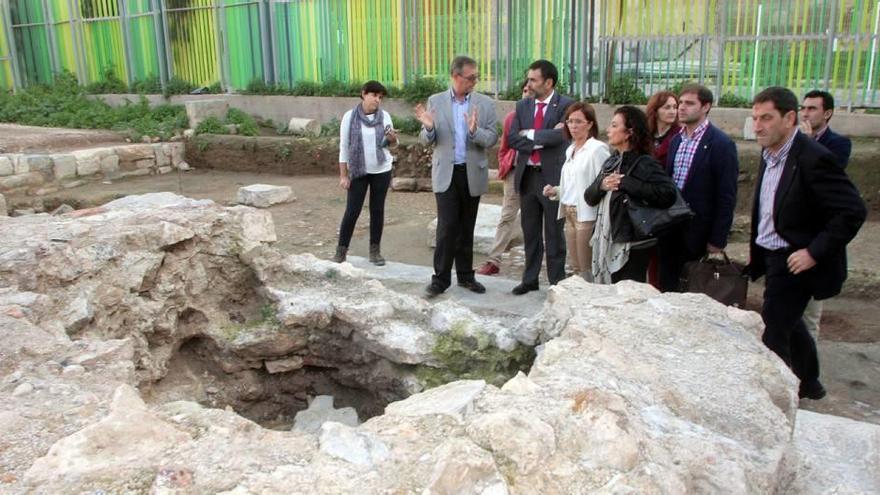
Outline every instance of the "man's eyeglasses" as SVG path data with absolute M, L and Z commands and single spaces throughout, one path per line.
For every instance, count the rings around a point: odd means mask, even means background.
M 480 78 L 479 74 L 474 74 L 469 76 L 465 76 L 461 74 L 458 74 L 458 76 L 469 81 L 470 82 L 475 82 L 480 79 Z

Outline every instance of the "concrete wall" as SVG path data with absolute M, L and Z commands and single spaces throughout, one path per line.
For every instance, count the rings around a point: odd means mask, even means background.
M 359 102 L 359 98 L 238 95 L 227 95 L 180 95 L 171 97 L 171 104 L 182 104 L 188 101 L 211 99 L 226 99 L 231 107 L 240 109 L 250 114 L 279 123 L 287 123 L 291 117 L 311 118 L 325 123 L 335 118 L 340 119 L 345 112 L 353 107 Z M 833 128 L 842 134 L 854 137 L 880 137 L 880 115 L 853 113 L 838 111 L 832 121 Z M 732 136 L 741 138 L 745 120 L 750 117 L 750 109 L 726 108 L 714 108 L 710 114 L 711 121 Z M 398 99 L 390 99 L 383 103 L 385 110 L 397 117 L 413 117 L 413 105 Z M 600 104 L 595 105 L 600 125 L 604 128 L 610 119 L 615 106 Z M 104 95 L 100 97 L 112 105 L 118 105 L 127 100 L 135 102 L 139 100 L 140 95 Z M 509 111 L 514 108 L 515 102 L 507 101 L 496 101 L 496 112 L 500 122 Z M 146 96 L 152 104 L 159 104 L 166 101 L 161 95 Z

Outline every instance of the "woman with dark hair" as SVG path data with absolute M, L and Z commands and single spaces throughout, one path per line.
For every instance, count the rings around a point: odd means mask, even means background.
M 651 207 L 667 208 L 673 205 L 676 199 L 675 185 L 671 178 L 652 156 L 653 144 L 646 115 L 635 106 L 622 106 L 617 109 L 607 130 L 608 142 L 614 151 L 604 164 L 600 173 L 583 195 L 587 204 L 598 207 L 597 219 L 592 240 L 593 254 L 592 266 L 594 279 L 598 283 L 615 283 L 621 280 L 645 281 L 650 247 L 656 243 L 656 239 L 640 237 L 632 225 L 627 208 L 627 202 L 634 200 Z
M 566 151 L 566 160 L 562 168 L 558 186 L 545 185 L 543 192 L 545 196 L 559 202 L 558 219 L 565 218 L 565 235 L 569 262 L 576 275 L 579 275 L 592 282 L 592 253 L 590 242 L 598 210 L 584 202 L 584 191 L 597 177 L 603 164 L 610 154 L 606 144 L 598 140 L 598 125 L 594 108 L 589 103 L 577 102 L 568 107 L 564 118 L 563 135 L 572 142 Z
M 397 144 L 397 137 L 390 114 L 378 108 L 388 91 L 379 81 L 368 81 L 362 87 L 361 96 L 362 102 L 344 115 L 340 127 L 340 149 L 339 158 L 340 186 L 348 192 L 346 208 L 339 230 L 339 240 L 333 261 L 341 263 L 345 261 L 354 228 L 363 206 L 368 188 L 370 193 L 370 238 L 369 261 L 380 266 L 386 263 L 379 250 L 384 223 L 384 203 L 391 180 L 392 156 L 388 146 Z
M 673 137 L 681 130 L 678 121 L 678 98 L 673 92 L 664 90 L 654 94 L 649 100 L 646 106 L 646 113 L 650 134 L 653 138 L 654 150 L 654 156 L 662 167 L 666 167 L 666 163 L 669 147 Z
M 646 112 L 649 130 L 654 140 L 654 156 L 662 167 L 666 169 L 669 148 L 672 140 L 680 131 L 680 127 L 678 123 L 678 97 L 671 91 L 665 90 L 654 94 L 649 100 L 646 107 Z M 659 269 L 659 261 L 656 248 L 651 248 L 648 270 L 648 283 L 660 290 Z

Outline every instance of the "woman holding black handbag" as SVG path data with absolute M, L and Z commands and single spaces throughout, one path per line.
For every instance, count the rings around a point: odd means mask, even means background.
M 593 274 L 596 283 L 615 283 L 621 280 L 645 281 L 650 252 L 649 248 L 656 243 L 656 239 L 639 234 L 632 224 L 627 204 L 633 200 L 642 205 L 655 208 L 669 208 L 677 201 L 676 185 L 652 156 L 653 143 L 646 116 L 641 110 L 632 106 L 621 106 L 615 112 L 607 130 L 608 144 L 615 150 L 603 165 L 601 173 L 584 193 L 585 202 L 591 206 L 598 206 L 598 215 L 591 243 L 593 250 Z

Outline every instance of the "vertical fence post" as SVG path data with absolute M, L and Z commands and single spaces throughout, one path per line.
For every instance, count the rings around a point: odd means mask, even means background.
M 830 92 L 832 89 L 832 63 L 834 46 L 837 41 L 836 24 L 839 7 L 839 0 L 829 0 L 830 7 L 829 24 L 827 30 L 828 41 L 827 45 L 824 72 L 824 89 Z
M 126 4 L 126 0 L 118 0 L 119 17 L 121 25 L 121 31 L 123 39 L 123 45 L 125 57 L 125 68 L 129 87 L 135 82 L 133 64 L 134 62 L 131 44 L 128 10 Z
M 707 61 L 708 44 L 710 39 L 708 33 L 710 22 L 710 11 L 708 1 L 704 1 L 703 3 L 705 11 L 703 27 L 703 33 L 700 42 L 700 65 L 698 75 L 698 83 L 705 85 L 705 80 L 706 72 L 705 68 Z M 715 96 L 717 104 L 718 95 L 716 94 Z
M 721 10 L 716 26 L 716 30 L 715 34 L 717 46 L 716 59 L 717 59 L 716 68 L 716 83 L 715 87 L 716 103 L 721 97 L 723 89 L 723 78 L 725 61 L 725 47 L 727 32 L 728 4 L 728 0 L 718 0 L 718 6 Z
M 0 0 L 0 8 L 3 12 L 0 12 L 0 20 L 3 24 L 3 28 L 8 49 L 9 65 L 12 76 L 13 92 L 16 92 L 23 87 L 23 81 L 20 77 L 18 66 L 17 53 L 16 47 L 14 43 L 14 36 L 12 30 L 11 12 L 8 4 L 8 0 Z
M 157 0 L 160 2 L 161 10 L 161 17 L 164 43 L 165 58 L 167 65 L 167 75 L 169 80 L 174 77 L 174 68 L 171 43 L 170 40 L 168 25 L 167 7 L 166 0 Z
M 220 4 L 215 3 L 212 8 L 214 14 L 215 24 L 217 27 L 217 32 L 215 38 L 215 44 L 219 60 L 220 83 L 223 91 L 227 93 L 231 92 L 229 73 L 227 75 L 229 51 L 226 26 L 225 7 L 225 0 L 214 0 Z
M 598 91 L 601 103 L 606 101 L 605 89 L 606 83 L 606 68 L 608 56 L 607 52 L 608 48 L 606 19 L 607 11 L 607 2 L 600 2 L 600 17 L 599 15 L 600 31 L 598 40 L 599 42 L 599 70 Z
M 589 0 L 589 15 L 588 20 L 589 24 L 588 29 L 588 69 L 589 73 L 587 77 L 587 92 L 592 98 L 593 94 L 593 72 L 595 44 L 595 25 L 596 21 L 595 12 L 595 0 Z
M 161 35 L 164 23 L 162 21 L 160 9 L 159 0 L 151 0 L 150 4 L 151 8 L 151 14 L 153 21 L 153 33 L 156 50 L 157 62 L 159 70 L 160 85 L 164 89 L 166 86 L 168 77 L 167 74 L 168 62 L 164 48 L 165 44 L 164 42 L 165 38 Z
M 277 85 L 279 81 L 278 55 L 276 49 L 276 19 L 275 15 L 276 7 L 276 0 L 268 0 L 269 43 L 271 46 L 271 61 L 273 81 Z
M 274 59 L 273 52 L 274 48 L 271 41 L 270 28 L 267 24 L 269 20 L 269 13 L 267 12 L 269 7 L 269 0 L 259 0 L 258 8 L 259 18 L 259 26 L 261 38 L 263 59 L 262 58 L 263 68 L 263 79 L 266 84 L 270 85 L 274 85 L 275 78 L 273 60 Z
M 80 13 L 78 1 L 71 0 L 67 0 L 69 15 L 69 21 L 71 29 L 71 38 L 73 45 L 75 68 L 76 76 L 79 84 L 83 86 L 86 82 L 86 70 L 85 63 L 83 59 L 84 55 L 80 45 L 81 35 L 81 26 L 79 25 Z
M 53 74 L 57 75 L 61 70 L 60 65 L 57 59 L 57 41 L 55 35 L 53 21 L 48 5 L 47 0 L 42 0 L 41 4 L 43 13 L 43 24 L 46 32 L 49 48 L 49 56 Z
M 506 63 L 506 75 L 505 79 L 506 83 L 506 89 L 510 89 L 513 84 L 512 77 L 513 77 L 512 58 L 513 53 L 512 46 L 512 32 L 513 28 L 511 16 L 513 11 L 512 6 L 512 0 L 507 0 L 506 5 L 506 16 L 507 20 L 506 39 L 505 45 L 506 51 L 506 55 L 505 59 Z
M 401 69 L 401 81 L 398 82 L 402 85 L 401 86 L 406 84 L 408 80 L 408 60 L 406 47 L 407 35 L 409 31 L 406 0 L 398 0 L 398 12 L 399 16 L 402 20 L 399 38 L 399 49 L 398 53 L 400 57 Z

